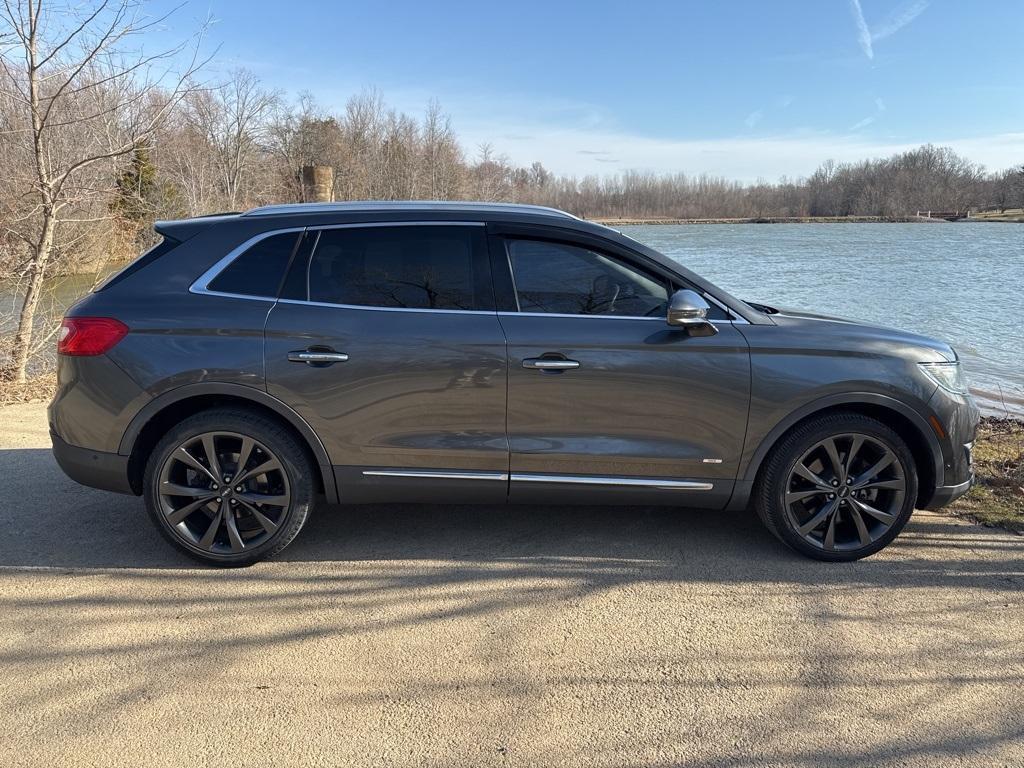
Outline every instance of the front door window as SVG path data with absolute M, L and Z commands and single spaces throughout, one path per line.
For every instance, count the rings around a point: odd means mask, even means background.
M 615 258 L 580 246 L 545 241 L 523 240 L 508 240 L 508 251 L 520 312 L 555 314 L 651 317 L 665 315 L 669 293 L 667 283 Z

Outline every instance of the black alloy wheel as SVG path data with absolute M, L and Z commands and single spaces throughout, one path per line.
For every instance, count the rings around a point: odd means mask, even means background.
M 223 565 L 247 565 L 281 551 L 295 536 L 307 518 L 314 494 L 311 463 L 303 447 L 286 427 L 252 412 L 215 409 L 194 415 L 170 431 L 155 447 L 147 469 L 145 494 L 148 511 L 162 534 L 183 551 L 198 560 Z
M 897 536 L 911 516 L 918 489 L 916 468 L 910 449 L 896 432 L 878 420 L 857 413 L 834 413 L 803 423 L 782 438 L 768 456 L 758 476 L 754 499 L 757 512 L 769 530 L 785 543 L 812 558 L 831 561 L 845 561 L 863 558 L 883 548 Z

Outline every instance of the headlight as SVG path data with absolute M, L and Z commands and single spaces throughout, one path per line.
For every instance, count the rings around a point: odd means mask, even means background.
M 933 381 L 940 387 L 954 394 L 963 395 L 968 394 L 968 384 L 961 365 L 958 360 L 953 362 L 940 362 L 918 363 L 919 368 Z

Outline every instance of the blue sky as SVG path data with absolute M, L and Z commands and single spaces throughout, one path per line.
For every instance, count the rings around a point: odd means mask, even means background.
M 207 14 L 213 21 L 207 43 L 220 46 L 216 69 L 249 68 L 270 86 L 292 94 L 308 89 L 326 107 L 340 108 L 351 94 L 373 87 L 395 108 L 419 115 L 432 97 L 439 100 L 471 155 L 484 140 L 518 163 L 538 160 L 557 172 L 604 174 L 630 169 L 718 174 L 745 180 L 805 175 L 826 158 L 844 160 L 881 155 L 926 142 L 947 144 L 993 169 L 1024 163 L 1024 0 L 843 0 L 590 2 L 407 2 L 403 0 L 339 2 L 192 0 L 173 16 L 168 34 L 181 33 Z M 172 3 L 158 0 L 150 5 L 155 13 Z

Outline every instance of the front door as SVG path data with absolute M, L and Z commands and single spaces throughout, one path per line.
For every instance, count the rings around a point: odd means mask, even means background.
M 701 337 L 667 325 L 665 318 L 669 292 L 683 286 L 626 256 L 567 241 L 507 237 L 492 239 L 492 246 L 505 252 L 493 260 L 496 272 L 507 263 L 518 310 L 498 313 L 509 347 L 509 381 L 510 499 L 514 501 L 594 502 L 616 500 L 721 508 L 731 494 L 744 439 L 750 392 L 749 347 L 724 310 L 715 307 L 717 335 Z
M 292 406 L 316 430 L 331 458 L 343 502 L 447 500 L 457 491 L 461 501 L 505 502 L 507 492 L 508 446 L 505 430 L 506 404 L 506 356 L 504 336 L 495 312 L 483 226 L 438 224 L 330 227 L 306 232 L 305 244 L 286 278 L 282 298 L 270 313 L 266 328 L 265 360 L 268 392 Z

